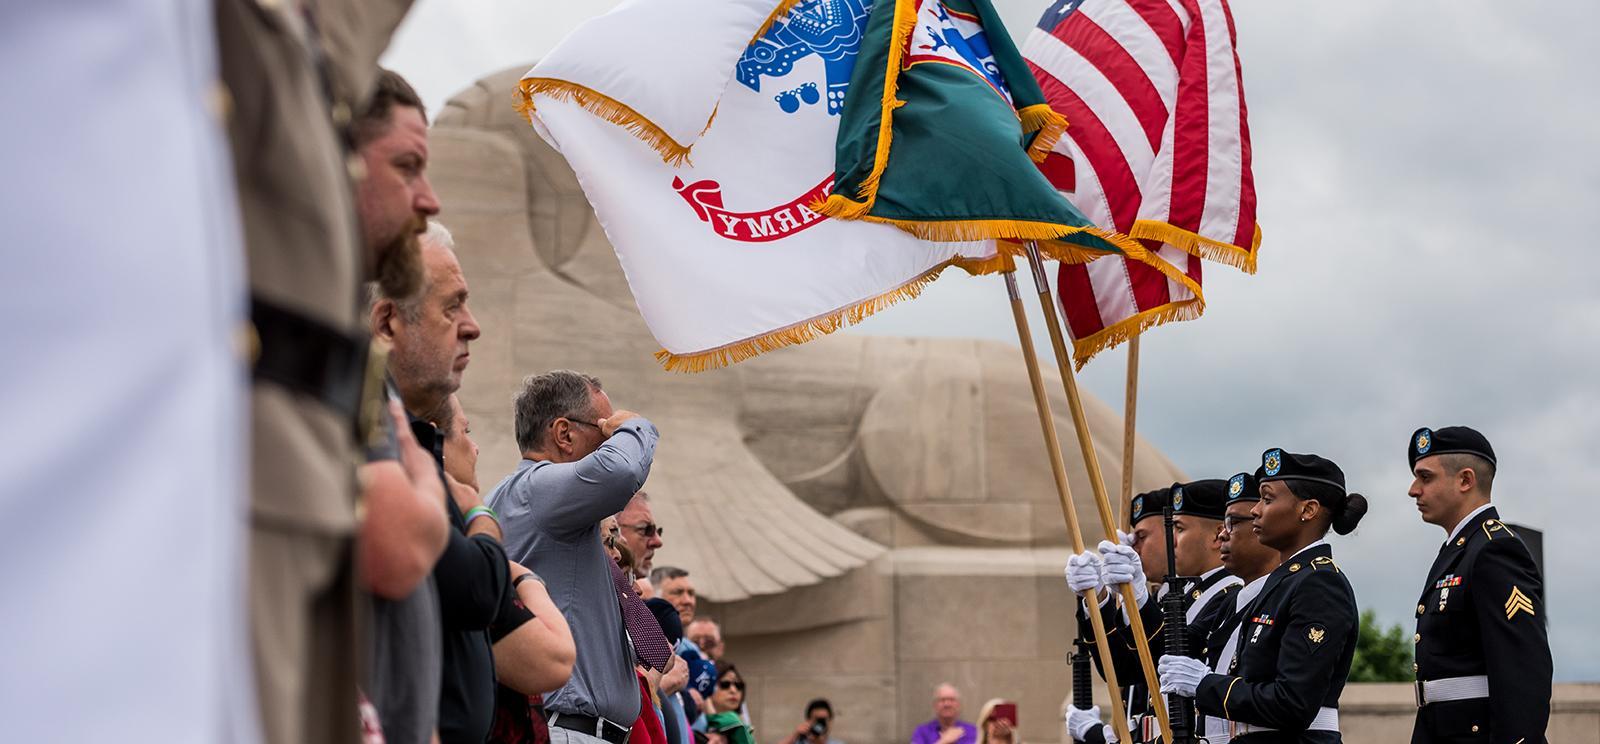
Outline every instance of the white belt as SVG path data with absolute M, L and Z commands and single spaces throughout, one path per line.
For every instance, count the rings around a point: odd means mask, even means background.
M 1336 708 L 1322 707 L 1312 721 L 1304 730 L 1308 731 L 1339 731 L 1338 712 Z M 1253 733 L 1278 731 L 1274 728 L 1239 722 L 1230 722 L 1234 728 L 1230 736 L 1234 738 Z
M 1416 683 L 1416 701 L 1419 708 L 1430 703 L 1464 700 L 1489 697 L 1488 679 L 1486 675 L 1470 676 L 1420 681 Z

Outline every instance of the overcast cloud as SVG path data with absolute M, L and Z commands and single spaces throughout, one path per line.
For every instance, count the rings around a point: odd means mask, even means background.
M 1492 438 L 1501 464 L 1494 500 L 1506 520 L 1545 529 L 1547 598 L 1558 680 L 1600 680 L 1600 650 L 1590 636 L 1600 614 L 1600 572 L 1583 548 L 1590 538 L 1587 496 L 1600 480 L 1600 347 L 1600 271 L 1586 243 L 1600 236 L 1600 99 L 1593 73 L 1600 5 L 1588 2 L 1300 2 L 1241 0 L 1232 4 L 1240 41 L 1264 238 L 1257 276 L 1210 264 L 1204 277 L 1209 309 L 1201 320 L 1153 330 L 1144 340 L 1139 420 L 1141 432 L 1194 477 L 1222 476 L 1253 467 L 1266 447 L 1318 452 L 1337 461 L 1374 506 L 1357 534 L 1333 542 L 1362 606 L 1409 628 L 1415 599 L 1443 532 L 1420 522 L 1406 494 L 1406 439 L 1417 426 L 1473 425 Z M 480 76 L 537 58 L 582 20 L 617 4 L 608 0 L 579 3 L 421 0 L 384 61 L 410 78 L 433 108 Z M 951 276 L 936 283 L 922 298 L 869 319 L 852 333 L 972 336 L 1015 341 L 999 282 Z M 1119 349 L 1092 361 L 1081 379 L 1100 398 L 1120 406 L 1124 357 Z M 1020 41 L 1046 0 L 995 0 Z

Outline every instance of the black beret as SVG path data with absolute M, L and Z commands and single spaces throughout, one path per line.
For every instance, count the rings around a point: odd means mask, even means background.
M 1148 517 L 1161 515 L 1168 502 L 1170 494 L 1170 488 L 1162 488 L 1136 495 L 1132 500 L 1130 506 L 1130 525 Z
M 1408 447 L 1409 463 L 1414 469 L 1418 460 L 1426 456 L 1445 454 L 1469 454 L 1484 458 L 1493 466 L 1497 463 L 1492 447 L 1486 437 L 1472 428 L 1461 426 L 1452 426 L 1434 430 L 1424 427 L 1413 433 Z
M 643 602 L 653 614 L 669 644 L 675 646 L 683 636 L 683 628 L 680 615 L 670 602 L 660 597 L 654 597 Z
M 1227 504 L 1244 501 L 1260 501 L 1258 482 L 1252 473 L 1238 473 L 1228 480 Z
M 1345 491 L 1345 479 L 1342 470 L 1332 461 L 1313 454 L 1298 454 L 1284 452 L 1280 447 L 1264 451 L 1262 459 L 1262 466 L 1254 473 L 1258 484 L 1274 481 L 1297 480 L 1322 483 L 1337 487 L 1341 492 Z
M 1228 483 L 1219 479 L 1205 479 L 1183 484 L 1174 484 L 1171 491 L 1171 502 L 1174 515 L 1188 515 L 1220 520 L 1224 518 Z

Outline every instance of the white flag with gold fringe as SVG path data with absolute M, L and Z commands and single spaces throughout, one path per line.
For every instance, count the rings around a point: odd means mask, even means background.
M 949 265 L 984 274 L 1004 266 L 991 242 L 928 242 L 886 225 L 828 219 L 811 209 L 830 192 L 840 111 L 872 2 L 862 0 L 634 0 L 581 26 L 521 80 L 519 107 L 541 135 L 568 160 L 619 258 L 642 316 L 663 349 L 657 356 L 668 369 L 694 371 L 718 367 L 828 333 L 916 293 Z

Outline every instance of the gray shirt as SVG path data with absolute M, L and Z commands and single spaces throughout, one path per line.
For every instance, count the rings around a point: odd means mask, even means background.
M 378 713 L 387 744 L 428 744 L 435 727 L 440 693 L 443 655 L 438 594 L 433 576 L 429 575 L 410 595 L 400 600 L 390 600 L 371 594 L 371 627 L 367 637 L 367 677 L 365 692 Z M 366 458 L 369 463 L 398 460 L 398 441 L 392 417 L 385 406 L 366 448 Z M 387 389 L 389 398 L 399 400 L 391 384 Z
M 640 695 L 630 646 L 621 617 L 619 603 L 598 526 L 602 519 L 620 512 L 647 479 L 658 437 L 655 426 L 641 417 L 626 422 L 592 454 L 576 462 L 560 464 L 526 459 L 486 497 L 486 503 L 499 514 L 508 556 L 545 578 L 548 592 L 570 626 L 578 655 L 569 683 L 543 698 L 548 711 L 601 716 L 623 726 L 631 726 L 639 715 Z

